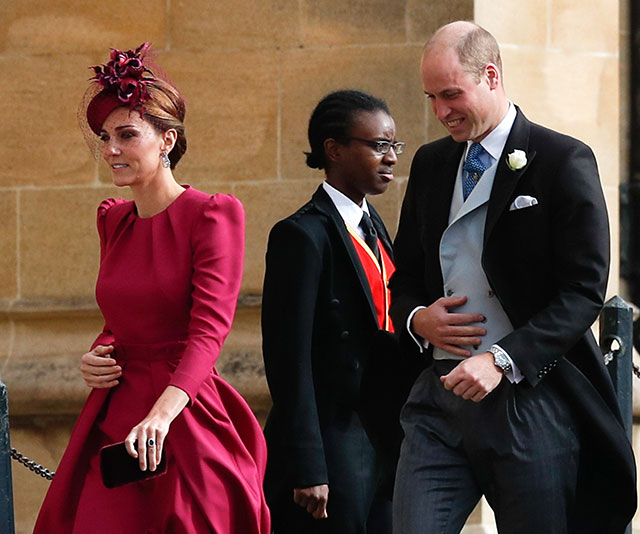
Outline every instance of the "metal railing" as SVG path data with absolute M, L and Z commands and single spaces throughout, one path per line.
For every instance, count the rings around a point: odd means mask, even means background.
M 14 523 L 14 517 L 10 447 L 9 421 L 8 400 L 7 388 L 4 383 L 0 380 L 0 532 L 8 534 L 14 534 L 15 530 Z
M 606 302 L 600 315 L 600 347 L 615 389 L 618 403 L 627 435 L 631 441 L 632 435 L 633 411 L 632 390 L 633 364 L 633 308 L 618 295 Z

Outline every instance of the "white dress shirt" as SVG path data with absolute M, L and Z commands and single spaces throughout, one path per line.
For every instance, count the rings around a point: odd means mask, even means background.
M 322 187 L 329 196 L 347 226 L 354 230 L 364 241 L 365 235 L 363 230 L 360 226 L 363 212 L 370 214 L 366 199 L 363 199 L 361 207 L 348 197 L 325 181 L 322 183 Z

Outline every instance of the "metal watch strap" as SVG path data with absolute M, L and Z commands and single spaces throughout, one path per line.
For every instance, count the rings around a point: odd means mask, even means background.
M 502 370 L 504 374 L 512 372 L 512 365 L 506 357 L 503 351 L 499 348 L 495 347 L 491 347 L 489 350 L 493 355 L 495 365 Z

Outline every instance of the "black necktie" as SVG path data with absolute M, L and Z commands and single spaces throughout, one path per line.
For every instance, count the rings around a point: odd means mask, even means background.
M 360 226 L 364 232 L 364 238 L 366 243 L 374 254 L 376 258 L 380 261 L 380 253 L 378 249 L 378 240 L 377 233 L 368 214 L 364 211 L 360 222 Z

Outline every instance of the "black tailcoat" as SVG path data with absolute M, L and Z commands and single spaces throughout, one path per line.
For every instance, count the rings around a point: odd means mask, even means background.
M 266 269 L 262 308 L 263 353 L 267 378 L 273 403 L 265 428 L 269 454 L 269 463 L 265 485 L 268 497 L 284 492 L 289 500 L 294 487 L 306 487 L 329 483 L 329 503 L 331 507 L 331 484 L 323 435 L 328 427 L 343 418 L 342 413 L 355 411 L 364 419 L 369 402 L 361 402 L 361 382 L 376 354 L 389 360 L 398 347 L 393 334 L 380 330 L 369 283 L 343 219 L 325 191 L 320 186 L 309 202 L 292 215 L 276 224 L 270 233 L 266 259 Z M 390 237 L 377 211 L 369 203 L 371 219 L 388 254 L 393 257 Z M 344 443 L 344 454 L 351 454 L 349 444 Z
M 484 235 L 482 267 L 493 290 L 514 327 L 514 331 L 497 342 L 513 359 L 526 379 L 519 387 L 535 387 L 542 380 L 549 380 L 574 407 L 581 424 L 582 447 L 578 516 L 584 517 L 585 532 L 621 533 L 632 517 L 636 506 L 635 466 L 631 447 L 622 427 L 613 387 L 590 329 L 602 308 L 609 268 L 609 225 L 595 159 L 589 147 L 579 141 L 529 122 L 519 110 L 499 162 L 489 203 Z M 391 314 L 396 325 L 405 325 L 409 313 L 418 305 L 429 305 L 444 295 L 439 256 L 440 239 L 448 224 L 450 206 L 458 167 L 465 145 L 448 137 L 420 147 L 413 161 L 396 240 L 394 244 L 397 271 L 391 281 L 392 299 Z M 517 148 L 527 153 L 527 165 L 513 172 L 506 164 L 507 155 Z M 520 195 L 534 196 L 539 204 L 525 209 L 510 210 L 511 203 Z M 409 347 L 407 331 L 403 328 L 403 346 Z

